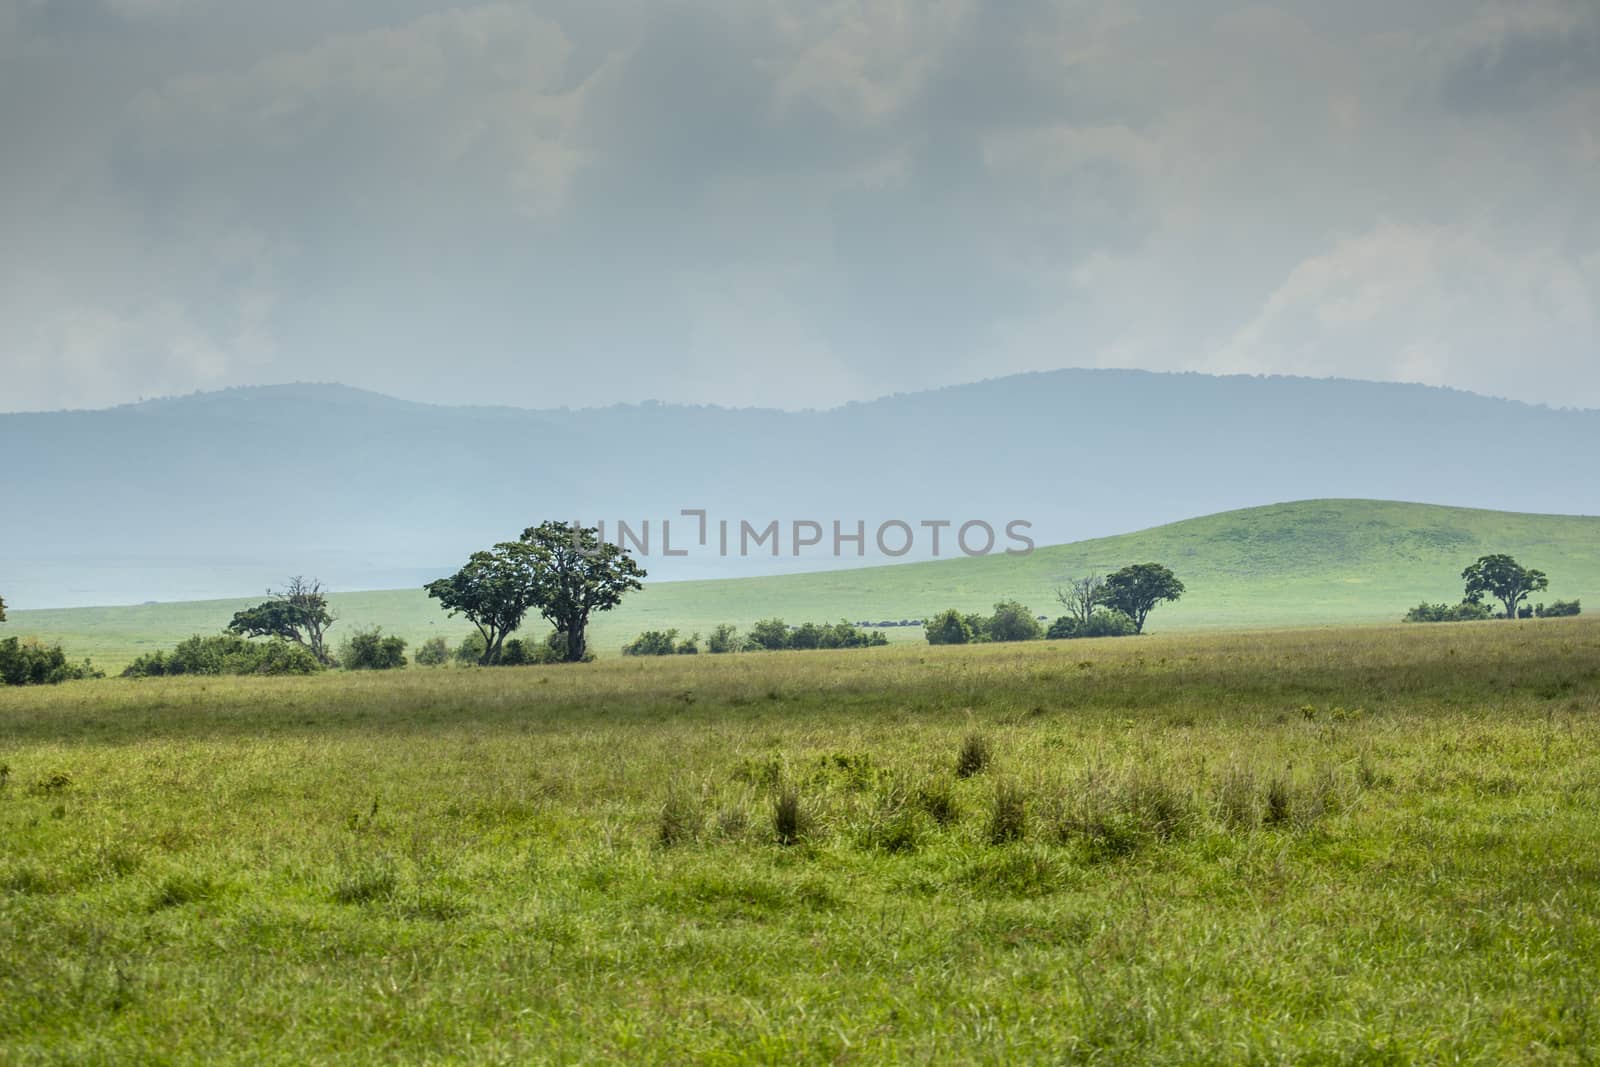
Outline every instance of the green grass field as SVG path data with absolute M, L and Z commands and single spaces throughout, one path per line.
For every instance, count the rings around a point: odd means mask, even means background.
M 1600 1041 L 1600 622 L 1582 620 L 1161 636 L 1125 640 L 604 661 L 576 666 L 257 678 L 111 679 L 0 694 L 0 1063 L 798 1063 L 1590 1063 Z M 977 771 L 956 776 L 963 750 Z
M 1551 599 L 1583 599 L 1600 606 L 1600 518 L 1523 515 L 1372 501 L 1314 501 L 1217 515 L 1119 537 L 1040 549 L 1028 557 L 991 557 L 762 578 L 653 584 L 595 622 L 590 647 L 607 656 L 643 629 L 676 627 L 686 635 L 726 621 L 741 626 L 774 615 L 797 622 L 921 618 L 949 606 L 982 611 L 1001 598 L 1018 598 L 1042 615 L 1060 614 L 1053 591 L 1070 577 L 1152 560 L 1170 564 L 1189 585 L 1189 596 L 1153 616 L 1152 627 L 1160 632 L 1392 622 L 1421 600 L 1456 602 L 1461 596 L 1460 570 L 1483 554 L 1506 551 L 1552 575 Z M 114 671 L 140 653 L 169 647 L 194 633 L 217 633 L 235 611 L 261 598 L 114 608 L 15 612 L 7 632 L 63 641 L 74 656 L 88 655 Z M 469 631 L 464 621 L 447 619 L 420 590 L 339 593 L 333 599 L 342 621 L 332 635 L 375 624 L 414 643 L 440 632 L 454 641 Z M 920 627 L 886 630 L 894 641 L 922 641 Z M 548 629 L 535 619 L 526 627 L 538 637 Z

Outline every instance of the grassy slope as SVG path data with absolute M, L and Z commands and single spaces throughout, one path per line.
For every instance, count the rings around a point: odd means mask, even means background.
M 490 671 L 457 669 L 290 679 L 110 679 L 0 696 L 0 1027 L 0 1063 L 1460 1063 L 1585 1063 L 1600 1040 L 1600 819 L 1600 621 L 1155 636 L 1147 640 L 683 658 Z M 780 781 L 793 785 L 811 825 L 800 845 L 778 844 L 773 812 Z M 956 781 L 956 753 L 971 730 L 987 737 L 992 765 Z
M 1312 501 L 1220 514 L 1128 535 L 1041 549 L 1025 558 L 999 556 L 798 575 L 653 585 L 595 624 L 593 646 L 608 655 L 639 630 L 670 627 L 702 633 L 721 621 L 742 625 L 772 614 L 792 621 L 919 618 L 949 605 L 978 610 L 1002 598 L 1019 598 L 1041 614 L 1057 614 L 1052 592 L 1066 577 L 1147 560 L 1168 562 L 1191 590 L 1180 604 L 1159 610 L 1151 625 L 1160 631 L 1392 621 L 1419 600 L 1452 601 L 1460 597 L 1460 569 L 1483 553 L 1505 551 L 1553 575 L 1550 598 L 1582 598 L 1600 605 L 1600 518 L 1511 514 L 1390 502 Z M 166 647 L 195 632 L 214 632 L 251 599 L 135 607 L 16 612 L 10 631 L 63 640 L 76 655 L 89 654 L 113 669 L 143 650 Z M 456 639 L 466 626 L 443 616 L 419 590 L 342 593 L 335 598 L 344 631 L 372 623 L 416 641 L 439 632 Z M 891 640 L 921 640 L 920 628 L 890 629 Z

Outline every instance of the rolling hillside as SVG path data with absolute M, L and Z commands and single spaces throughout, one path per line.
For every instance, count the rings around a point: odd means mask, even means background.
M 1419 600 L 1453 601 L 1460 597 L 1460 569 L 1482 554 L 1505 550 L 1552 575 L 1549 599 L 1581 598 L 1600 609 L 1600 518 L 1516 514 L 1391 502 L 1324 500 L 1271 506 L 1208 516 L 1126 535 L 1044 548 L 1026 557 L 993 557 L 727 580 L 653 583 L 593 627 L 593 648 L 608 656 L 640 629 L 669 627 L 702 632 L 723 621 L 744 625 L 773 614 L 789 620 L 883 620 L 921 617 L 948 606 L 979 610 L 1002 598 L 1019 598 L 1040 614 L 1056 615 L 1053 591 L 1065 578 L 1151 559 L 1169 563 L 1187 583 L 1191 592 L 1180 604 L 1157 611 L 1152 630 L 1305 626 L 1393 621 Z M 63 640 L 74 655 L 91 654 L 106 667 L 117 667 L 141 651 L 168 646 L 194 632 L 214 632 L 251 599 L 107 608 L 17 611 L 2 632 Z M 341 621 L 334 635 L 375 623 L 415 641 L 440 632 L 454 639 L 468 631 L 464 621 L 447 619 L 419 590 L 338 593 L 334 599 Z M 921 640 L 920 628 L 889 629 L 891 640 Z M 542 622 L 528 628 L 543 634 Z

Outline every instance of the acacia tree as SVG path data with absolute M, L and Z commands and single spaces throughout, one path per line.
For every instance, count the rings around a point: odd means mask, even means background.
M 1148 616 L 1157 604 L 1176 601 L 1185 593 L 1185 586 L 1169 568 L 1157 563 L 1146 563 L 1127 567 L 1107 577 L 1104 584 L 1102 603 L 1125 614 L 1133 621 L 1135 633 L 1142 634 Z
M 1067 610 L 1069 616 L 1077 621 L 1081 627 L 1088 627 L 1096 608 L 1105 602 L 1106 580 L 1097 573 L 1070 581 L 1066 587 L 1057 590 L 1057 598 Z
M 294 576 L 282 592 L 268 591 L 268 600 L 254 607 L 236 612 L 226 630 L 247 637 L 275 637 L 285 639 L 307 648 L 325 665 L 331 661 L 325 647 L 325 635 L 337 619 L 328 608 L 325 589 L 318 580 Z
M 535 600 L 536 588 L 533 550 L 528 544 L 518 541 L 497 543 L 492 549 L 473 553 L 466 564 L 451 577 L 437 580 L 424 587 L 430 598 L 438 599 L 450 616 L 462 615 L 475 625 L 484 642 L 478 663 L 485 666 L 499 662 L 505 638 L 518 629 Z
M 1492 596 L 1504 605 L 1507 619 L 1514 621 L 1518 618 L 1518 606 L 1533 593 L 1546 590 L 1549 584 L 1548 578 L 1543 572 L 1525 568 L 1509 555 L 1497 554 L 1483 557 L 1463 571 L 1462 577 L 1466 582 L 1466 601 L 1480 604 L 1485 595 Z
M 565 661 L 578 662 L 585 658 L 585 629 L 592 614 L 616 607 L 626 593 L 640 589 L 646 573 L 622 547 L 601 540 L 597 528 L 548 521 L 524 531 L 519 541 L 528 551 L 532 573 L 532 603 L 565 639 Z

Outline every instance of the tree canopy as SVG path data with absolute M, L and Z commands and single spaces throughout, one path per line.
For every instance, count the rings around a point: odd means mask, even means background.
M 331 662 L 325 646 L 325 636 L 336 620 L 329 609 L 324 588 L 318 580 L 294 576 L 282 592 L 268 591 L 269 599 L 259 605 L 237 612 L 227 626 L 227 631 L 248 638 L 268 637 L 287 640 L 307 648 L 322 665 Z
M 1132 619 L 1135 633 L 1141 634 L 1150 613 L 1159 603 L 1177 601 L 1186 590 L 1184 585 L 1168 567 L 1158 563 L 1145 563 L 1127 567 L 1107 577 L 1101 591 L 1100 602 Z
M 1519 617 L 1519 606 L 1533 593 L 1545 590 L 1549 585 L 1548 577 L 1541 571 L 1525 568 L 1512 557 L 1505 554 L 1496 554 L 1483 557 L 1463 571 L 1462 577 L 1466 584 L 1466 600 L 1478 604 L 1487 594 L 1504 604 L 1506 619 L 1515 620 Z
M 462 615 L 476 626 L 484 642 L 477 661 L 484 666 L 498 662 L 506 638 L 518 628 L 535 601 L 534 555 L 529 545 L 515 541 L 498 543 L 491 549 L 473 553 L 466 564 L 452 576 L 434 581 L 423 587 L 430 597 L 436 599 L 451 616 Z
M 626 593 L 640 589 L 646 573 L 622 547 L 601 540 L 597 529 L 552 521 L 524 530 L 520 540 L 529 550 L 533 578 L 532 603 L 567 641 L 566 661 L 579 663 L 585 657 L 585 629 L 592 614 L 616 607 Z

